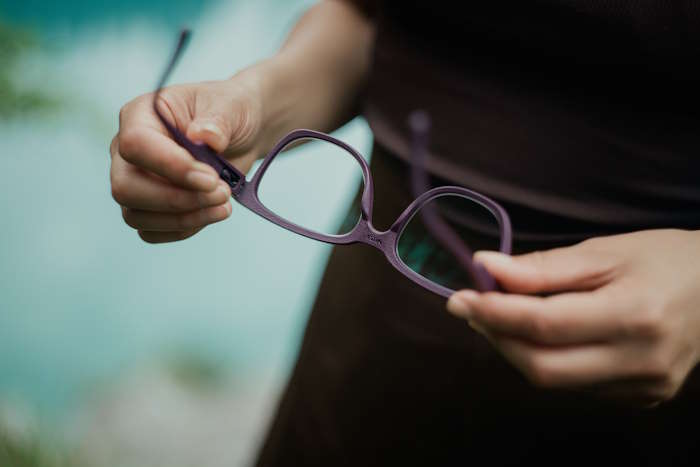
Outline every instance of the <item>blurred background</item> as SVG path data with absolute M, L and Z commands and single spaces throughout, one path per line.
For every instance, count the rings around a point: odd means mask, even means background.
M 110 194 L 108 145 L 117 128 L 118 109 L 134 96 L 151 91 L 174 45 L 180 27 L 186 23 L 193 31 L 192 41 L 171 82 L 221 79 L 276 50 L 298 17 L 314 2 L 307 0 L 171 0 L 100 2 L 84 0 L 0 0 L 0 411 L 0 466 L 246 466 L 252 462 L 295 358 L 304 325 L 330 250 L 328 246 L 291 234 L 255 216 L 234 202 L 232 217 L 181 243 L 155 246 L 145 244 L 122 221 L 119 209 Z M 321 173 L 330 185 L 341 187 L 334 196 L 325 196 L 319 215 L 329 226 L 339 223 L 354 192 L 345 172 L 305 159 L 307 174 Z M 371 137 L 365 122 L 357 119 L 335 133 L 365 155 L 370 151 Z

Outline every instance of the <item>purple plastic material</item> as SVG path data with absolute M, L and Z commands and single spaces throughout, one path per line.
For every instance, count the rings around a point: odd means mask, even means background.
M 490 211 L 498 222 L 500 229 L 500 251 L 510 254 L 512 234 L 509 217 L 503 208 L 488 197 L 462 187 L 452 186 L 437 187 L 428 190 L 428 178 L 424 166 L 424 160 L 427 155 L 428 119 L 423 112 L 414 112 L 410 121 L 414 136 L 414 155 L 416 159 L 412 169 L 413 188 L 418 196 L 401 214 L 387 231 L 378 231 L 372 224 L 373 192 L 373 183 L 368 164 L 356 150 L 344 142 L 324 133 L 304 129 L 294 130 L 281 139 L 264 159 L 251 180 L 247 181 L 244 175 L 208 146 L 192 142 L 178 129 L 164 117 L 157 105 L 160 92 L 183 50 L 189 31 L 183 29 L 175 52 L 159 83 L 154 98 L 154 111 L 176 141 L 193 155 L 196 159 L 212 166 L 223 180 L 231 187 L 233 199 L 260 216 L 290 231 L 318 241 L 340 245 L 360 242 L 373 246 L 383 252 L 389 262 L 400 272 L 419 285 L 444 297 L 450 296 L 454 291 L 423 277 L 404 264 L 398 254 L 398 240 L 402 231 L 419 210 L 429 232 L 449 251 L 453 254 L 474 279 L 477 286 L 482 291 L 496 289 L 496 282 L 482 266 L 472 261 L 472 253 L 456 233 L 428 203 L 435 198 L 447 195 L 458 195 L 480 204 Z M 329 235 L 316 232 L 290 222 L 271 211 L 262 204 L 258 196 L 260 182 L 270 164 L 286 146 L 295 141 L 309 138 L 318 139 L 340 146 L 354 157 L 362 169 L 364 188 L 361 199 L 361 214 L 358 222 L 350 232 L 342 235 Z

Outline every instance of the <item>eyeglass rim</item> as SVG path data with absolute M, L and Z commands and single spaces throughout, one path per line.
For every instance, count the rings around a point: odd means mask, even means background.
M 414 199 L 403 211 L 386 231 L 380 231 L 373 224 L 374 183 L 368 163 L 360 153 L 350 145 L 328 134 L 308 129 L 299 129 L 291 132 L 279 141 L 263 160 L 252 178 L 244 183 L 239 191 L 233 195 L 238 202 L 267 220 L 283 228 L 308 238 L 327 243 L 340 245 L 356 243 L 365 243 L 382 251 L 396 269 L 418 284 L 446 297 L 455 292 L 420 275 L 402 261 L 398 253 L 398 243 L 401 233 L 416 214 L 426 205 L 435 199 L 444 196 L 453 195 L 468 199 L 486 208 L 495 218 L 499 226 L 501 252 L 510 253 L 511 244 L 510 221 L 505 211 L 498 203 L 484 195 L 464 187 L 454 186 L 442 186 L 433 188 Z M 360 166 L 363 174 L 363 189 L 360 206 L 360 215 L 358 221 L 350 231 L 339 235 L 325 234 L 297 224 L 279 215 L 267 207 L 259 198 L 259 188 L 265 174 L 275 158 L 281 154 L 286 146 L 300 139 L 315 139 L 336 145 L 352 156 Z
M 398 241 L 400 234 L 416 212 L 437 196 L 451 193 L 466 197 L 483 205 L 497 218 L 501 232 L 501 252 L 510 254 L 512 231 L 507 213 L 498 203 L 482 194 L 463 187 L 443 186 L 428 190 L 415 198 L 398 217 L 387 231 L 379 231 L 373 226 L 372 218 L 374 195 L 373 181 L 369 166 L 363 156 L 350 145 L 330 135 L 317 131 L 306 129 L 293 130 L 281 139 L 264 158 L 260 166 L 248 183 L 245 175 L 207 145 L 194 143 L 173 123 L 169 121 L 159 107 L 160 98 L 163 87 L 179 58 L 189 36 L 189 30 L 183 29 L 174 53 L 153 94 L 153 111 L 175 140 L 198 160 L 212 166 L 217 173 L 231 188 L 233 198 L 248 209 L 280 227 L 309 238 L 333 244 L 365 243 L 381 250 L 392 265 L 406 277 L 425 288 L 445 297 L 455 292 L 422 276 L 403 263 L 398 254 Z M 361 215 L 356 225 L 349 232 L 339 235 L 323 234 L 300 226 L 276 214 L 261 202 L 258 195 L 259 184 L 268 167 L 287 145 L 296 140 L 305 138 L 318 139 L 337 145 L 351 154 L 361 166 L 364 184 L 361 200 Z M 460 262 L 471 271 L 476 266 L 468 254 L 469 250 L 458 237 L 449 249 L 456 252 Z M 425 226 L 439 234 L 449 233 L 449 227 L 438 224 Z M 422 175 L 425 170 L 422 164 L 414 164 L 411 170 Z

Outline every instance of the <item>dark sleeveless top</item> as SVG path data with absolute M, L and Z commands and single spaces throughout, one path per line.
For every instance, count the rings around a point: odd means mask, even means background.
M 433 127 L 430 170 L 444 179 L 483 192 L 504 203 L 512 215 L 516 238 L 577 239 L 590 235 L 662 227 L 700 228 L 700 104 L 697 91 L 700 80 L 700 2 L 693 0 L 497 0 L 478 2 L 355 0 L 376 21 L 378 29 L 372 67 L 363 105 L 377 143 L 403 159 L 407 158 L 406 115 L 414 108 L 424 108 L 432 115 Z
M 375 188 L 374 225 L 386 229 L 413 198 L 408 182 L 406 115 L 417 106 L 430 112 L 433 123 L 430 169 L 440 178 L 482 191 L 504 203 L 514 221 L 515 253 L 562 246 L 591 235 L 655 227 L 700 227 L 700 153 L 696 67 L 700 39 L 700 0 L 495 0 L 475 2 L 355 0 L 379 25 L 372 68 L 362 104 L 376 140 L 371 162 Z M 536 389 L 482 337 L 444 310 L 445 300 L 407 281 L 375 249 L 358 244 L 334 247 L 308 322 L 298 358 L 256 462 L 258 467 L 299 466 L 425 466 L 700 465 L 697 428 L 700 399 L 700 371 L 696 367 L 675 399 L 650 411 L 595 397 L 589 391 Z M 466 243 L 479 244 L 476 230 Z

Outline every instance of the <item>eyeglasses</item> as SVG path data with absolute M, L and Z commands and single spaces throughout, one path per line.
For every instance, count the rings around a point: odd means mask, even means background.
M 190 33 L 183 29 L 174 53 L 158 85 L 153 102 L 154 111 L 175 140 L 198 160 L 211 166 L 231 188 L 232 196 L 236 201 L 258 215 L 277 225 L 302 236 L 336 245 L 363 243 L 381 250 L 387 259 L 398 271 L 417 284 L 443 297 L 448 297 L 457 289 L 472 287 L 483 291 L 497 289 L 496 282 L 481 265 L 472 261 L 472 252 L 462 238 L 464 233 L 475 230 L 494 240 L 493 248 L 507 254 L 511 252 L 512 230 L 508 214 L 498 203 L 479 193 L 459 186 L 442 186 L 429 189 L 428 175 L 425 168 L 430 124 L 427 113 L 414 111 L 409 119 L 412 135 L 411 189 L 415 198 L 386 231 L 379 231 L 373 225 L 373 181 L 368 164 L 358 151 L 342 141 L 324 133 L 303 129 L 294 130 L 281 139 L 264 159 L 250 180 L 207 145 L 194 143 L 164 117 L 156 104 L 161 91 L 183 51 Z M 323 146 L 324 160 L 333 152 L 336 157 L 333 162 L 352 166 L 363 185 L 360 198 L 360 209 L 356 220 L 351 218 L 338 233 L 316 225 L 314 218 L 319 212 L 303 204 L 315 199 L 323 198 L 332 187 L 320 187 L 321 192 L 309 190 L 307 180 L 300 178 L 291 192 L 275 199 L 276 172 L 287 178 L 298 175 L 285 170 L 285 163 L 278 162 L 295 156 L 278 156 L 302 142 Z M 288 214 L 288 198 L 301 193 L 301 208 L 293 215 Z

